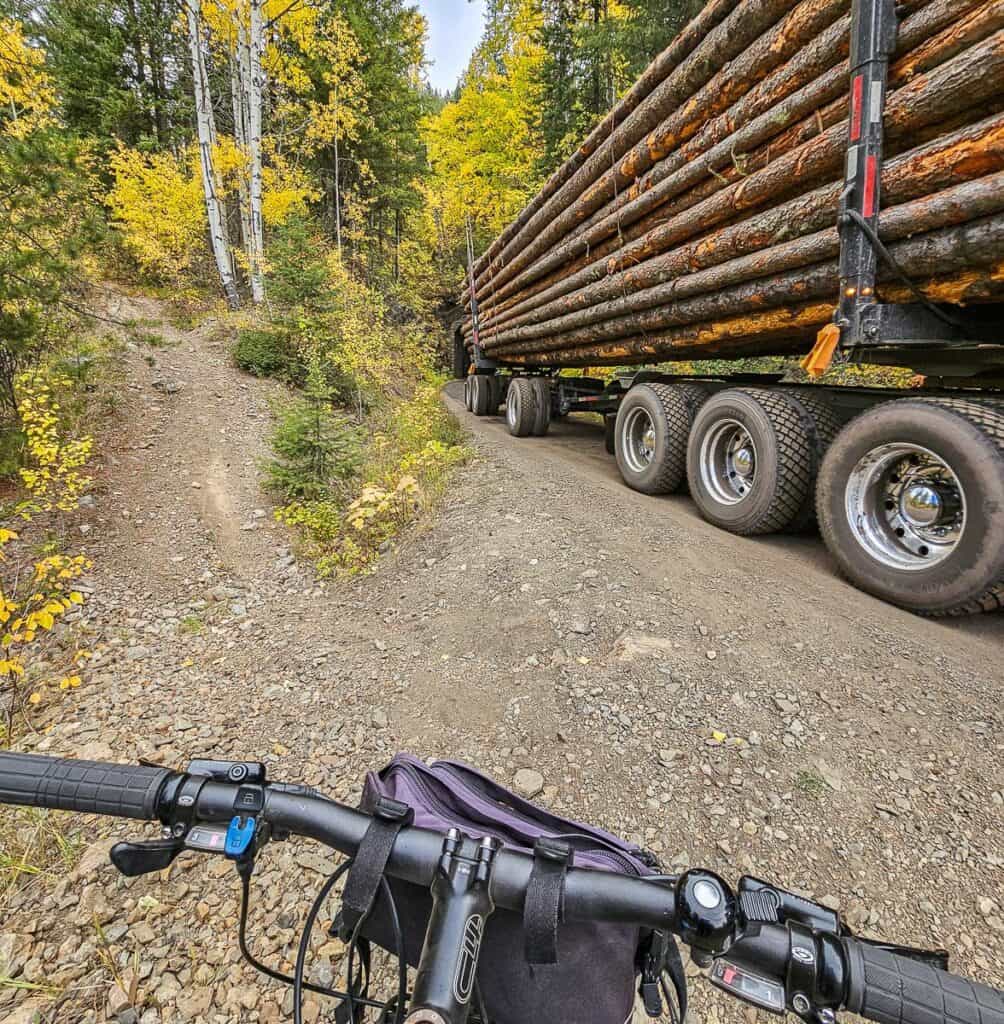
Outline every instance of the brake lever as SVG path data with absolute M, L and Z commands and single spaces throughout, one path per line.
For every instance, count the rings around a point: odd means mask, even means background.
M 182 839 L 171 838 L 139 842 L 122 841 L 115 844 L 110 851 L 110 859 L 119 872 L 128 877 L 134 877 L 163 870 L 170 866 L 185 845 Z

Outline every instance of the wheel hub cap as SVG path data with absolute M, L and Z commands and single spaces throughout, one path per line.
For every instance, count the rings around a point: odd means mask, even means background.
M 845 493 L 845 505 L 849 523 L 860 544 L 875 559 L 889 568 L 905 570 L 924 570 L 948 558 L 959 544 L 966 526 L 966 502 L 961 483 L 947 462 L 929 449 L 907 443 L 893 443 L 877 447 L 862 458 L 849 475 Z
M 944 507 L 944 502 L 937 489 L 928 485 L 915 483 L 904 489 L 900 499 L 900 514 L 912 527 L 924 528 L 936 525 L 941 519 Z
M 621 447 L 624 458 L 630 470 L 635 473 L 644 473 L 652 463 L 656 454 L 657 441 L 654 423 L 646 410 L 641 407 L 635 407 L 628 412 L 621 429 Z
M 755 457 L 751 448 L 744 446 L 737 450 L 733 457 L 734 472 L 743 477 L 748 478 L 752 476 L 754 471 L 754 463 Z

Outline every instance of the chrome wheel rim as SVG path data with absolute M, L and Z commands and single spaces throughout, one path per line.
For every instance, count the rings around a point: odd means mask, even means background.
M 506 416 L 507 422 L 510 428 L 515 429 L 517 418 L 518 389 L 511 384 L 506 403 Z
M 738 421 L 729 419 L 718 422 L 702 438 L 700 452 L 700 473 L 705 490 L 719 503 L 725 505 L 735 505 L 748 499 L 755 489 L 757 462 L 757 451 L 752 436 L 745 426 Z
M 890 568 L 911 571 L 928 569 L 950 557 L 961 541 L 966 525 L 966 498 L 959 479 L 948 464 L 932 451 L 921 446 L 904 443 L 891 443 L 877 447 L 860 459 L 849 475 L 845 491 L 845 505 L 848 521 L 860 545 L 877 561 Z
M 656 439 L 654 422 L 645 408 L 637 406 L 628 411 L 622 426 L 621 445 L 624 459 L 631 471 L 638 474 L 643 473 L 650 467 L 655 457 Z

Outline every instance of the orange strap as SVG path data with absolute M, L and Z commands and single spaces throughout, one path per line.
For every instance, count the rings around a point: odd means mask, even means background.
M 831 366 L 835 353 L 841 337 L 841 330 L 836 324 L 832 323 L 821 329 L 817 336 L 817 340 L 811 352 L 802 360 L 800 365 L 811 377 L 816 378 L 822 376 Z

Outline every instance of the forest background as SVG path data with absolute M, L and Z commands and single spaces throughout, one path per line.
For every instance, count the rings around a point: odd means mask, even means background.
M 89 653 L 74 638 L 75 607 L 85 601 L 97 538 L 82 536 L 77 511 L 101 492 L 102 453 L 123 429 L 118 410 L 128 349 L 156 360 L 157 323 L 117 319 L 108 297 L 139 292 L 157 297 L 178 327 L 218 334 L 241 370 L 279 380 L 269 461 L 261 468 L 276 508 L 321 576 L 367 572 L 407 526 L 438 500 L 452 467 L 468 457 L 461 432 L 440 402 L 446 324 L 457 315 L 469 224 L 476 253 L 483 250 L 694 12 L 698 0 L 487 0 L 482 36 L 453 92 L 439 95 L 427 81 L 427 25 L 418 7 L 401 0 L 0 0 L 0 741 L 8 743 L 53 696 L 80 685 Z

